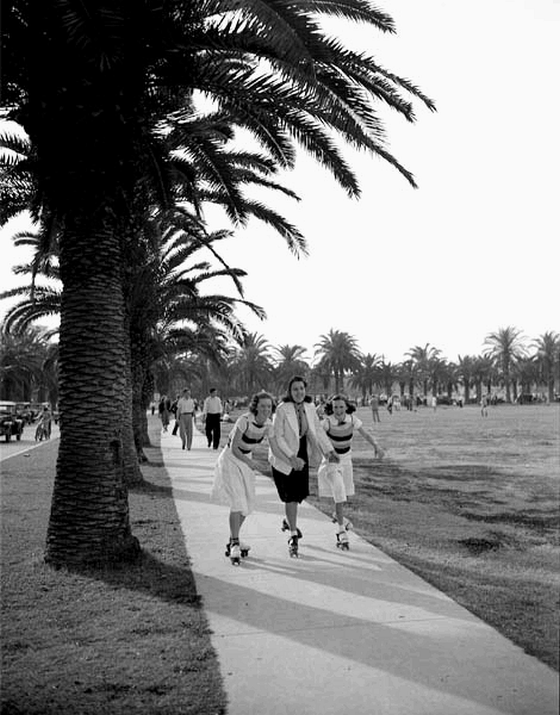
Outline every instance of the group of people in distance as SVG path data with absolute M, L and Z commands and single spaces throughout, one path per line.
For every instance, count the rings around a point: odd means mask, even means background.
M 229 435 L 228 441 L 217 459 L 211 498 L 230 507 L 229 522 L 230 537 L 226 547 L 226 553 L 234 564 L 239 564 L 241 557 L 247 555 L 250 546 L 240 541 L 240 530 L 246 518 L 253 510 L 255 497 L 255 472 L 258 468 L 252 454 L 255 446 L 266 439 L 269 447 L 268 456 L 276 489 L 285 509 L 282 530 L 289 531 L 288 547 L 290 556 L 298 556 L 299 542 L 303 535 L 297 524 L 299 504 L 309 496 L 309 463 L 318 464 L 318 496 L 332 498 L 334 502 L 333 520 L 336 524 L 337 545 L 347 550 L 349 521 L 344 517 L 344 503 L 355 493 L 351 455 L 352 436 L 357 432 L 372 445 L 376 458 L 382 459 L 384 451 L 373 436 L 364 429 L 361 421 L 354 414 L 354 408 L 343 395 L 336 395 L 327 403 L 324 420 L 320 420 L 313 402 L 306 394 L 307 383 L 303 377 L 295 376 L 290 380 L 287 393 L 274 412 L 274 399 L 268 392 L 259 392 L 252 397 L 248 412 L 239 417 Z
M 166 395 L 162 396 L 159 403 L 158 410 L 162 424 L 163 431 L 167 432 L 170 420 L 170 413 L 175 416 L 175 424 L 172 433 L 173 437 L 179 432 L 183 450 L 191 450 L 193 438 L 193 432 L 194 422 L 198 408 L 198 403 L 192 396 L 189 388 L 184 388 L 180 396 L 172 403 Z M 204 401 L 202 411 L 202 420 L 205 426 L 205 432 L 209 447 L 218 450 L 221 436 L 221 422 L 223 409 L 222 400 L 218 397 L 216 388 L 211 388 L 208 395 Z

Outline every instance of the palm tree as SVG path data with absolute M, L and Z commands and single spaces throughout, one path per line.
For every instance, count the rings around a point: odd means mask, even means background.
M 315 357 L 319 357 L 317 368 L 334 377 L 335 385 L 335 392 L 339 393 L 343 387 L 345 374 L 359 369 L 361 362 L 361 355 L 355 338 L 346 332 L 331 329 L 328 334 L 320 336 L 319 342 L 315 344 Z
M 236 384 L 242 395 L 249 396 L 253 393 L 263 389 L 267 389 L 271 382 L 273 374 L 273 368 L 270 355 L 270 347 L 263 335 L 253 332 L 238 338 L 233 362 L 236 369 Z
M 393 393 L 393 385 L 398 378 L 399 374 L 398 366 L 390 362 L 383 359 L 379 369 L 379 378 L 388 399 Z
M 292 376 L 299 375 L 305 377 L 310 373 L 310 368 L 304 357 L 307 349 L 302 346 L 298 345 L 283 344 L 275 348 L 276 355 L 274 358 L 275 362 L 274 373 L 275 384 L 277 393 L 285 389 Z
M 415 362 L 418 379 L 422 380 L 424 398 L 428 393 L 428 387 L 433 370 L 441 351 L 427 343 L 423 346 L 416 346 L 410 349 L 406 354 Z
M 418 367 L 416 361 L 412 358 L 410 358 L 401 362 L 397 368 L 401 378 L 408 387 L 409 401 L 409 407 L 412 408 L 415 406 L 415 399 L 414 394 L 418 376 Z
M 470 390 L 474 383 L 474 370 L 476 358 L 472 356 L 466 355 L 464 356 L 458 355 L 457 370 L 457 378 L 463 387 L 465 404 L 469 404 L 470 398 Z
M 48 352 L 48 342 L 40 329 L 30 328 L 16 335 L 11 335 L 2 330 L 0 334 L 0 394 L 4 400 L 19 401 L 30 401 L 34 398 L 34 394 L 40 387 L 42 383 L 42 367 Z
M 33 182 L 31 172 L 19 165 L 24 161 L 29 152 L 29 140 L 18 124 L 12 121 L 0 121 L 0 185 L 2 189 L 0 205 L 0 226 L 14 216 L 26 210 L 30 204 L 33 193 Z
M 526 395 L 532 395 L 533 391 L 533 387 L 537 385 L 539 381 L 539 367 L 536 356 L 532 355 L 519 358 L 515 363 L 512 372 L 512 398 L 515 403 L 520 399 L 523 401 Z M 517 393 L 517 387 L 518 383 L 520 388 L 520 394 Z
M 511 403 L 511 374 L 515 361 L 525 355 L 526 351 L 522 341 L 522 334 L 520 330 L 512 326 L 508 326 L 497 331 L 488 334 L 483 343 L 488 346 L 485 356 L 491 359 L 496 367 L 505 388 L 505 398 L 507 403 Z
M 362 356 L 360 364 L 354 371 L 349 384 L 361 391 L 364 403 L 367 395 L 373 393 L 373 387 L 379 383 L 379 370 L 383 359 L 380 355 L 368 353 Z
M 534 347 L 536 347 L 536 359 L 539 370 L 541 383 L 546 386 L 547 392 L 547 397 L 549 402 L 554 402 L 555 384 L 560 382 L 560 336 L 557 332 L 551 331 L 547 331 L 537 338 L 534 342 Z
M 476 356 L 473 358 L 472 371 L 472 377 L 476 392 L 476 399 L 479 404 L 482 397 L 484 386 L 486 389 L 486 394 L 490 394 L 492 385 L 496 375 L 496 371 L 492 358 L 485 356 Z
M 60 337 L 60 392 L 61 436 L 46 553 L 47 560 L 60 565 L 134 557 L 140 546 L 131 533 L 122 459 L 122 412 L 126 409 L 127 333 L 123 279 L 124 249 L 136 235 L 149 207 L 169 203 L 170 187 L 165 136 L 158 131 L 160 121 L 174 113 L 178 122 L 194 88 L 215 92 L 223 109 L 250 128 L 271 156 L 284 166 L 293 166 L 292 136 L 356 196 L 358 183 L 331 140 L 330 130 L 390 162 L 413 184 L 413 178 L 384 147 L 381 122 L 371 107 L 380 99 L 413 121 L 412 104 L 399 94 L 401 90 L 434 107 L 415 86 L 326 36 L 313 17 L 317 10 L 362 20 L 385 31 L 393 31 L 391 19 L 363 2 L 236 3 L 216 0 L 200 3 L 113 3 L 100 0 L 85 7 L 56 0 L 38 5 L 21 0 L 11 0 L 4 14 L 5 103 L 14 107 L 13 117 L 24 126 L 33 147 L 30 160 L 34 173 L 33 215 L 60 232 L 60 273 L 63 285 Z

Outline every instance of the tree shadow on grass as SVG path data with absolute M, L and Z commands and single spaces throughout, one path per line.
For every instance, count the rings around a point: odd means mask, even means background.
M 186 605 L 197 608 L 201 607 L 201 599 L 197 592 L 195 581 L 190 566 L 190 560 L 186 552 L 180 555 L 184 560 L 184 566 L 176 565 L 163 560 L 144 548 L 133 562 L 122 562 L 97 567 L 91 566 L 71 565 L 66 568 L 67 572 L 89 579 L 101 581 L 116 590 L 128 590 L 145 594 L 169 603 Z

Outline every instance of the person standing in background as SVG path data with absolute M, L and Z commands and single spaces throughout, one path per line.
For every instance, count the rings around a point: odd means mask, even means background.
M 372 394 L 369 405 L 371 406 L 373 422 L 380 422 L 379 407 L 379 398 L 377 394 Z
M 218 397 L 216 388 L 210 388 L 209 395 L 205 400 L 203 406 L 203 419 L 205 423 L 205 431 L 208 447 L 217 450 L 219 446 L 221 434 L 221 419 L 223 409 L 221 399 Z

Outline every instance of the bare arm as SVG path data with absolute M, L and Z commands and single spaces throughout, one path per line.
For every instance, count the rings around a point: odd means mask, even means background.
M 378 443 L 375 438 L 362 427 L 357 430 L 363 438 L 369 443 L 373 446 L 376 459 L 377 458 L 382 459 L 385 453 L 385 451 Z

